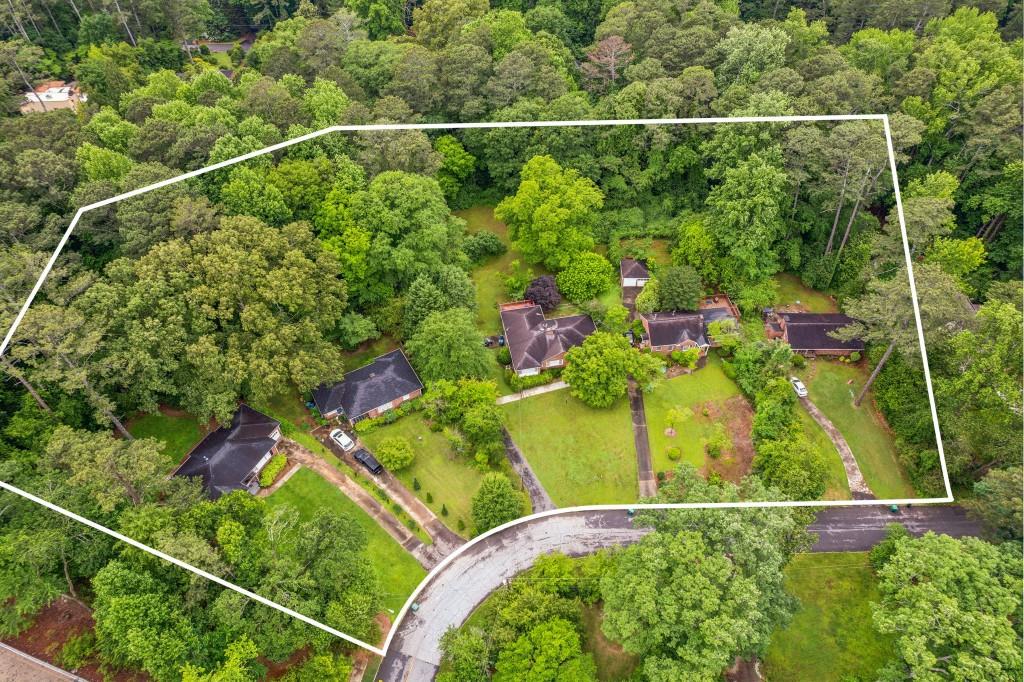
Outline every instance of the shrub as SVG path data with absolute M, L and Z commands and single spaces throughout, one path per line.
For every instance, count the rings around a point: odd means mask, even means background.
M 722 370 L 726 377 L 732 380 L 736 380 L 737 373 L 735 367 L 733 363 L 722 359 Z
M 496 353 L 496 359 L 499 364 L 503 366 L 507 366 L 511 364 L 511 358 L 510 349 L 506 346 L 500 346 Z
M 469 258 L 472 263 L 479 264 L 491 258 L 504 254 L 507 250 L 506 246 L 498 236 L 491 232 L 486 231 L 483 231 L 467 236 L 463 243 L 463 250 Z
M 391 471 L 397 471 L 407 467 L 413 463 L 415 455 L 411 445 L 405 437 L 396 436 L 383 439 L 376 449 L 376 456 L 382 465 Z
M 552 382 L 559 378 L 561 371 L 558 369 L 547 370 L 535 375 L 521 377 L 510 368 L 506 370 L 506 380 L 512 391 L 517 392 L 538 386 L 544 385 Z
M 853 351 L 849 356 L 850 362 L 859 362 L 861 359 L 861 353 L 858 351 Z
M 358 434 L 366 434 L 372 432 L 382 424 L 381 418 L 369 418 L 356 422 L 353 426 L 354 431 Z
M 96 640 L 94 632 L 89 629 L 79 634 L 68 638 L 56 658 L 57 663 L 62 667 L 73 671 L 85 665 L 93 656 L 96 652 Z
M 806 367 L 806 358 L 802 355 L 798 353 L 794 353 L 790 361 L 793 367 L 800 369 Z
M 460 532 L 464 531 L 466 527 L 466 525 L 463 519 L 459 517 L 457 524 L 457 530 Z
M 273 456 L 261 472 L 259 476 L 259 486 L 266 487 L 270 486 L 285 467 L 287 463 L 286 455 L 281 454 Z
M 571 301 L 577 303 L 597 297 L 611 287 L 614 276 L 614 271 L 611 264 L 602 256 L 594 252 L 582 252 L 572 257 L 568 267 L 560 272 L 557 277 L 557 284 L 562 293 Z
M 545 275 L 532 280 L 526 288 L 524 298 L 531 300 L 545 311 L 550 311 L 556 308 L 561 302 L 562 298 L 557 286 L 555 278 L 550 275 Z
M 671 461 L 676 461 L 680 459 L 682 454 L 681 449 L 677 446 L 671 446 L 667 449 L 666 453 L 668 457 Z
M 427 492 L 425 498 L 426 496 L 426 501 L 428 504 L 433 503 L 433 497 L 431 493 Z
M 414 491 L 418 491 L 421 489 L 421 485 L 418 479 L 419 478 L 414 477 L 413 479 L 412 486 Z
M 449 513 L 445 504 L 442 504 L 442 506 L 440 512 L 442 516 L 447 517 Z
M 656 477 L 659 482 L 664 482 L 666 478 L 666 473 L 663 471 L 659 471 L 656 473 Z

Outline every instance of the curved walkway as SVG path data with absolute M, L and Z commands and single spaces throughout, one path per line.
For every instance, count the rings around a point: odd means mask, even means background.
M 428 682 L 434 678 L 441 660 L 440 639 L 449 628 L 460 626 L 486 597 L 516 575 L 532 566 L 537 557 L 557 550 L 572 555 L 588 554 L 602 548 L 633 543 L 643 537 L 650 529 L 635 528 L 624 510 L 591 510 L 547 515 L 510 526 L 469 546 L 432 577 L 417 597 L 417 610 L 408 610 L 397 624 L 376 678 L 385 682 Z M 811 552 L 866 551 L 883 538 L 887 524 L 900 522 L 915 536 L 932 531 L 956 537 L 980 534 L 980 528 L 959 506 L 902 507 L 894 514 L 885 506 L 846 506 L 823 509 L 808 529 L 820 537 Z
M 844 437 L 834 425 L 808 397 L 800 397 L 800 401 L 811 416 L 822 428 L 830 438 L 839 453 L 843 463 L 850 491 L 853 499 L 877 499 L 867 484 L 861 472 L 857 461 Z

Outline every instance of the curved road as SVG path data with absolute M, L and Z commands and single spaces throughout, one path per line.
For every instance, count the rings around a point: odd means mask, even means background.
M 555 514 L 529 520 L 510 527 L 469 546 L 429 580 L 417 599 L 418 608 L 415 613 L 410 610 L 399 624 L 375 679 L 387 682 L 428 682 L 434 678 L 441 660 L 439 640 L 448 628 L 461 625 L 490 593 L 533 564 L 537 557 L 555 551 L 575 556 L 591 553 L 601 548 L 637 542 L 649 529 L 635 528 L 624 510 L 597 510 Z M 958 506 L 901 507 L 898 514 L 883 506 L 826 507 L 808 529 L 820 536 L 812 551 L 865 551 L 882 539 L 888 523 L 901 522 L 916 536 L 929 530 L 957 537 L 979 534 L 981 528 Z

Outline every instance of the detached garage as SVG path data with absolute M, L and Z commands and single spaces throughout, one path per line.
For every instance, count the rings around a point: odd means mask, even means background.
M 650 279 L 650 272 L 645 262 L 630 258 L 624 258 L 620 260 L 620 285 L 624 288 L 642 288 Z

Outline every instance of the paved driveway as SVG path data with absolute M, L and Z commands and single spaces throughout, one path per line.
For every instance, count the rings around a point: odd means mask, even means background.
M 468 548 L 431 579 L 418 598 L 419 608 L 416 613 L 407 612 L 403 620 L 395 625 L 397 629 L 376 678 L 385 682 L 427 682 L 433 679 L 441 659 L 439 647 L 440 638 L 448 628 L 460 626 L 489 594 L 532 565 L 538 556 L 555 551 L 576 555 L 590 554 L 600 548 L 637 542 L 649 530 L 634 527 L 626 512 L 619 510 L 600 510 L 555 514 L 527 521 L 505 529 Z M 867 551 L 884 537 L 886 524 L 899 521 L 917 536 L 929 530 L 957 537 L 979 534 L 980 528 L 959 506 L 901 507 L 897 515 L 884 506 L 831 507 L 820 512 L 809 530 L 820 534 L 812 552 Z

